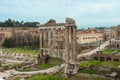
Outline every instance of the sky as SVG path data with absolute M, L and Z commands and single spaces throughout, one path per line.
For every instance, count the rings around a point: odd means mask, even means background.
M 77 25 L 79 29 L 82 28 L 94 27 L 103 26 L 110 26 L 119 25 L 120 23 L 120 0 L 0 0 L 0 21 L 3 21 L 8 19 L 9 18 L 20 21 L 22 20 L 27 21 L 36 21 L 41 23 L 41 24 L 45 23 L 50 19 L 55 19 L 57 23 L 58 22 L 65 22 L 66 17 L 69 17 L 75 19 Z

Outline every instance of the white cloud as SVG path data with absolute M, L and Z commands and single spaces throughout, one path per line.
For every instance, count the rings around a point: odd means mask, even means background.
M 36 20 L 34 19 L 40 20 L 44 22 L 46 20 L 50 18 L 52 18 L 56 19 L 61 22 L 62 21 L 63 21 L 65 17 L 71 17 L 75 18 L 77 22 L 79 25 L 84 24 L 94 23 L 96 24 L 101 23 L 101 24 L 105 22 L 116 22 L 114 21 L 120 22 L 120 9 L 119 11 L 120 4 L 120 0 L 4 0 L 0 2 L 0 15 L 4 15 L 1 17 L 5 17 L 5 18 L 9 16 L 13 18 L 23 19 L 28 20 Z

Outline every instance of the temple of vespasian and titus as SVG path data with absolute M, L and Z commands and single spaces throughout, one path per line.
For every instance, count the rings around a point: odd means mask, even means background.
M 39 58 L 41 58 L 46 55 L 48 55 L 52 57 L 59 58 L 65 60 L 65 68 L 64 72 L 66 77 L 68 77 L 69 76 L 77 73 L 77 59 L 76 44 L 76 29 L 77 27 L 75 23 L 75 22 L 76 21 L 71 18 L 66 18 L 66 22 L 64 23 L 56 23 L 56 21 L 55 20 L 51 20 L 46 23 L 43 25 L 39 25 L 40 37 L 40 53 Z

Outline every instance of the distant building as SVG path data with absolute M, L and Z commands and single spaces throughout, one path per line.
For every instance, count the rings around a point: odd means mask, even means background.
M 110 40 L 110 43 L 109 48 L 115 49 L 118 50 L 120 49 L 120 36 L 119 36 L 114 39 Z
M 117 35 L 116 31 L 112 29 L 108 28 L 110 29 L 106 29 L 104 32 L 105 36 L 104 34 L 105 37 L 105 40 L 109 40 L 116 37 Z
M 93 42 L 102 41 L 104 40 L 104 33 L 105 32 L 94 29 L 89 29 L 87 30 L 78 30 L 77 33 L 77 42 L 80 44 L 89 43 Z
M 120 25 L 116 26 L 113 26 L 112 29 L 116 31 L 118 37 L 119 35 L 120 37 Z

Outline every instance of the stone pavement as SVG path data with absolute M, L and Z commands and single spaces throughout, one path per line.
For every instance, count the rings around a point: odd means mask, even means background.
M 3 77 L 7 78 L 14 75 L 24 75 L 24 74 L 28 75 L 41 74 L 46 74 L 50 75 L 55 73 L 59 71 L 64 68 L 65 64 L 60 64 L 62 65 L 54 66 L 54 67 L 43 70 L 34 71 L 24 72 L 20 72 L 13 69 L 12 70 L 8 70 L 3 72 L 0 72 L 0 78 L 5 78 Z
M 3 72 L 0 72 L 0 78 L 7 78 L 11 76 L 11 73 L 15 70 L 13 69 L 11 70 L 7 70 Z

